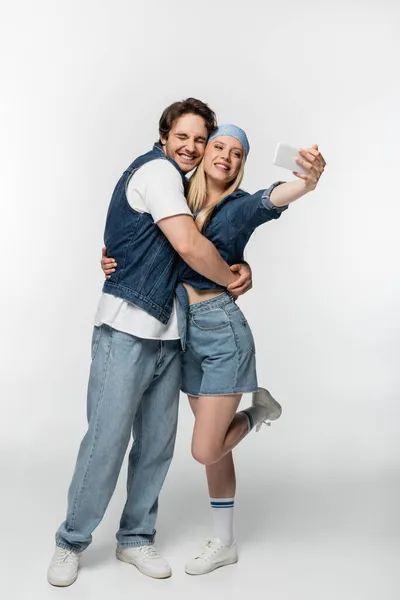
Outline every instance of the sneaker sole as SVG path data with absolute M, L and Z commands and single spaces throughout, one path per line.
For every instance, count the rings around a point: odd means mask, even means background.
M 71 580 L 65 582 L 61 582 L 55 579 L 48 575 L 47 580 L 49 584 L 55 587 L 67 587 L 73 584 L 76 580 L 78 576 L 78 572 L 75 577 Z
M 282 414 L 282 407 L 272 396 L 265 388 L 258 387 L 256 394 L 258 392 L 267 392 L 268 394 L 268 401 L 277 411 L 277 416 L 272 415 L 272 418 L 267 419 L 270 421 L 274 421 L 280 418 Z
M 238 557 L 233 558 L 235 559 L 226 559 L 222 561 L 216 565 L 214 565 L 208 570 L 200 572 L 192 572 L 185 568 L 185 572 L 190 575 L 196 576 L 197 575 L 202 575 L 210 573 L 217 569 L 222 567 L 225 566 L 236 564 L 238 561 Z
M 159 579 L 163 579 L 171 577 L 172 571 L 165 572 L 162 574 L 156 574 L 139 565 L 130 558 L 128 557 L 122 552 L 117 549 L 116 552 L 116 558 L 121 561 L 134 566 L 142 573 L 147 576 L 152 578 Z

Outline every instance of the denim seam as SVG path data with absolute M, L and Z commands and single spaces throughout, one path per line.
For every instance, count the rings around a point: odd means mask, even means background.
M 119 543 L 118 541 L 118 548 L 140 547 L 145 546 L 152 546 L 154 545 L 154 541 L 153 542 L 149 543 L 143 543 L 139 542 L 133 543 Z M 153 533 L 151 537 L 154 539 L 154 535 Z
M 222 294 L 201 302 L 193 304 L 189 306 L 189 314 L 193 315 L 204 312 L 208 312 L 214 310 L 222 308 L 228 304 L 230 304 L 233 302 L 231 297 L 225 297 L 228 295 L 227 292 L 223 292 Z M 225 296 L 222 299 L 221 296 Z
M 166 359 L 167 353 L 163 343 L 164 340 L 159 340 L 160 344 L 160 347 L 158 356 L 155 365 L 153 382 L 161 373 L 160 372 L 157 376 L 157 370 L 160 369 L 162 370 L 163 365 Z
M 194 305 L 190 305 L 189 311 L 191 315 L 195 315 L 204 313 L 205 312 L 213 312 L 213 311 L 221 309 L 228 304 L 229 304 L 233 301 L 228 299 L 227 299 L 214 304 L 203 305 L 201 302 L 202 306 L 197 307 L 194 303 Z M 208 301 L 203 301 L 206 302 Z
M 193 347 L 188 340 L 188 336 L 187 335 L 186 343 L 186 347 L 195 355 L 197 359 L 201 361 L 203 360 L 197 353 L 194 349 Z
M 156 252 L 152 256 L 151 261 L 146 270 L 144 271 L 142 276 L 138 283 L 139 288 L 142 289 L 144 288 L 149 278 L 150 273 L 154 272 L 154 266 L 157 262 L 160 254 L 162 254 L 169 243 L 166 237 L 162 239 L 157 247 Z M 161 274 L 151 288 L 147 293 L 147 295 L 150 295 L 159 282 L 160 278 L 161 278 L 165 271 L 174 259 L 176 255 L 172 255 L 172 256 L 167 264 Z
M 233 230 L 233 234 L 229 235 L 228 239 L 232 239 L 236 237 L 237 235 L 242 233 L 243 229 L 243 227 L 237 226 L 230 218 L 229 211 L 226 211 L 226 219 L 230 225 Z
M 76 554 L 82 554 L 80 553 L 84 551 L 83 550 L 81 551 L 76 550 L 76 549 L 69 545 L 63 542 L 60 542 L 56 541 L 56 546 L 63 549 L 70 551 Z
M 247 320 L 243 314 L 243 317 L 242 322 L 245 327 L 248 328 L 251 336 L 252 343 L 249 351 L 245 353 L 242 354 L 246 355 L 252 353 L 255 355 L 256 355 L 256 351 L 254 337 L 252 333 L 251 328 Z
M 234 383 L 233 388 L 236 388 L 238 376 L 239 368 L 239 361 L 240 351 L 237 336 L 234 328 L 232 324 L 231 320 L 227 311 L 223 311 L 227 314 L 230 326 L 234 337 L 236 348 L 237 350 L 235 354 L 236 364 L 236 369 Z
M 172 255 L 169 260 L 160 274 L 158 278 L 149 291 L 148 294 L 151 294 L 159 285 L 166 272 L 167 272 L 171 264 L 172 264 L 176 257 Z M 159 253 L 158 251 L 157 257 L 164 248 L 165 248 L 165 244 L 163 244 L 160 248 Z M 149 273 L 151 271 L 150 267 L 149 269 Z M 174 293 L 174 289 L 171 294 Z M 154 260 L 153 263 L 151 264 L 154 264 Z
M 140 167 L 136 168 L 135 168 L 130 171 L 128 168 L 127 172 L 126 170 L 123 175 L 126 175 L 124 183 L 124 186 L 125 198 L 129 205 L 129 203 L 127 197 L 127 189 L 130 181 L 133 176 L 138 170 Z
M 215 327 L 209 328 L 204 328 L 199 325 L 193 315 L 192 316 L 192 320 L 195 327 L 201 331 L 204 332 L 219 331 L 224 329 L 227 327 L 229 327 L 230 323 L 225 323 Z
M 273 210 L 275 214 L 275 218 L 288 208 L 288 205 L 282 206 L 276 206 L 271 202 L 270 196 L 275 188 L 282 184 L 287 183 L 283 181 L 278 181 L 271 185 L 269 188 L 265 189 L 262 195 L 261 200 L 264 208 L 268 210 Z
M 76 523 L 76 515 L 79 501 L 83 492 L 95 447 L 98 440 L 97 434 L 98 430 L 99 415 L 99 411 L 104 399 L 104 390 L 108 367 L 109 361 L 109 354 L 110 354 L 113 337 L 113 332 L 111 329 L 111 333 L 107 353 L 107 360 L 104 368 L 103 375 L 100 392 L 100 398 L 96 408 L 96 414 L 94 434 L 94 438 L 82 482 L 81 486 L 78 490 L 76 494 L 71 518 L 71 525 L 73 531 Z
M 136 415 L 137 418 L 139 412 L 140 418 L 139 422 L 140 424 L 140 433 L 137 438 L 137 442 L 139 445 L 137 456 L 137 458 L 133 464 L 132 467 L 127 488 L 127 495 L 129 496 L 130 491 L 132 486 L 134 474 L 134 470 L 137 466 L 141 457 L 142 449 L 142 412 L 141 403 L 140 401 Z M 136 435 L 136 430 L 135 433 Z
M 123 261 L 122 265 L 119 266 L 114 275 L 115 275 L 113 282 L 117 285 L 121 285 L 120 282 L 125 270 L 128 263 L 128 253 L 130 249 L 135 242 L 134 238 L 138 229 L 139 225 L 139 219 L 137 219 L 134 227 L 131 231 L 128 238 L 127 242 L 124 246 Z M 133 210 L 130 206 L 128 200 L 126 199 L 128 206 Z
M 117 296 L 130 302 L 135 302 L 134 298 L 140 299 L 147 304 L 156 311 L 158 315 L 162 317 L 167 319 L 167 323 L 170 316 L 161 306 L 156 303 L 146 296 L 135 290 L 119 283 L 114 282 L 107 280 L 104 285 L 106 289 L 111 290 L 104 293 L 110 293 Z M 121 295 L 121 292 L 126 292 L 126 295 Z
M 226 392 L 226 390 L 219 392 L 198 392 L 194 393 L 183 390 L 181 391 L 188 395 L 196 397 L 200 397 L 207 396 L 205 397 L 222 396 L 227 396 L 238 395 L 252 392 L 257 391 L 258 387 L 256 386 L 252 386 L 247 389 L 244 389 L 236 391 Z
M 237 335 L 236 335 L 234 327 L 232 325 L 233 334 L 234 332 L 235 341 L 237 349 L 237 354 L 240 354 L 241 356 L 245 356 L 251 353 L 256 354 L 255 347 L 253 349 L 253 344 L 248 351 L 245 351 L 241 350 L 238 341 Z M 249 328 L 251 334 L 253 339 L 253 343 L 254 345 L 254 339 L 249 325 L 246 319 L 243 314 L 244 322 L 245 320 L 246 324 L 245 327 Z
M 97 339 L 94 344 L 93 351 L 92 349 L 91 358 L 93 362 L 96 356 L 97 352 L 97 351 L 99 347 L 103 330 L 101 326 L 100 325 L 99 330 L 97 333 Z

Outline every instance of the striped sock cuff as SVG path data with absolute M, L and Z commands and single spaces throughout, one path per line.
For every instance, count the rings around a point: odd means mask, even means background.
M 222 508 L 233 508 L 234 506 L 234 499 L 230 499 L 226 498 L 222 499 L 218 499 L 210 498 L 211 509 L 212 508 L 217 508 L 215 509 Z
M 242 413 L 247 417 L 249 424 L 249 431 L 251 431 L 253 429 L 254 425 L 254 420 L 252 415 L 250 411 L 246 410 L 239 411 Z

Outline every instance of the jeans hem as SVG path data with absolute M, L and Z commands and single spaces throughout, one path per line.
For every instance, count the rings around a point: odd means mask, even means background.
M 76 554 L 80 554 L 85 550 L 78 550 L 72 546 L 66 543 L 57 541 L 56 544 L 57 547 L 70 551 Z
M 182 393 L 189 395 L 198 397 L 203 396 L 226 396 L 243 394 L 250 393 L 254 392 L 258 390 L 258 386 L 253 386 L 250 388 L 236 391 L 236 390 L 228 392 L 224 391 L 220 392 L 200 392 L 194 393 L 184 390 L 186 389 L 181 388 Z
M 152 542 L 144 541 L 139 541 L 131 543 L 117 543 L 117 548 L 122 548 L 120 549 L 139 547 L 150 546 L 154 545 L 154 539 Z

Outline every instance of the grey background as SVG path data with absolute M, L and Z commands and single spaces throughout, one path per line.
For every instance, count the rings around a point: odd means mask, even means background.
M 1 85 L 0 187 L 1 195 L 1 409 L 0 430 L 2 566 L 0 589 L 6 598 L 97 598 L 138 593 L 167 598 L 190 594 L 193 599 L 213 594 L 236 599 L 254 592 L 277 600 L 398 598 L 400 587 L 396 571 L 398 551 L 399 457 L 399 315 L 400 285 L 398 267 L 400 90 L 398 76 L 400 10 L 396 2 L 304 2 L 266 3 L 168 2 L 24 0 L 3 4 L 0 35 Z M 183 565 L 209 531 L 210 518 L 203 470 L 190 456 L 191 413 L 182 396 L 176 456 L 162 495 L 157 542 L 175 571 L 171 581 L 154 582 L 113 558 L 114 537 L 124 499 L 124 477 L 85 557 L 78 583 L 63 592 L 49 587 L 44 576 L 52 553 L 54 532 L 64 514 L 67 489 L 81 436 L 85 430 L 85 399 L 93 318 L 103 281 L 99 265 L 104 220 L 113 185 L 126 165 L 156 139 L 159 114 L 170 102 L 193 94 L 214 107 L 221 122 L 233 121 L 247 130 L 252 146 L 244 186 L 254 191 L 291 175 L 271 164 L 277 141 L 303 146 L 318 142 L 329 164 L 316 192 L 297 202 L 280 220 L 256 231 L 246 253 L 254 272 L 254 290 L 239 302 L 254 329 L 260 380 L 284 406 L 281 422 L 247 438 L 236 452 L 238 483 L 235 526 L 242 560 L 236 565 L 197 579 L 184 575 Z

